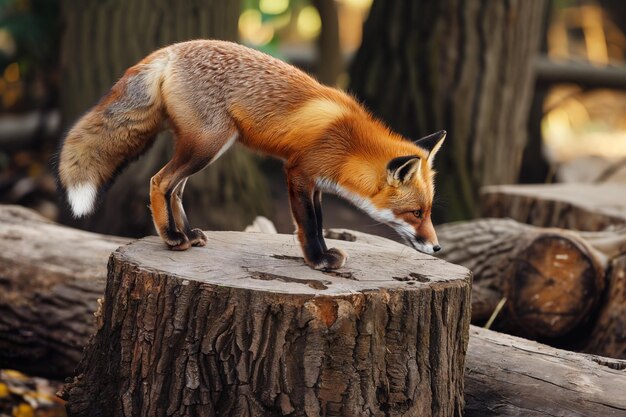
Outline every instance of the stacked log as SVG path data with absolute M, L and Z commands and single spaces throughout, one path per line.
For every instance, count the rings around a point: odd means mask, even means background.
M 561 350 L 520 338 L 471 326 L 465 381 L 466 407 L 464 417 L 543 417 L 548 416 L 571 417 L 601 416 L 606 417 L 621 417 L 626 415 L 626 399 L 624 395 L 626 385 L 626 361 L 613 359 Z
M 618 227 L 626 224 L 626 194 L 624 184 L 620 183 L 590 184 L 569 184 L 529 185 L 505 185 L 484 187 L 481 191 L 481 217 L 488 218 L 511 218 L 519 222 L 542 227 L 556 227 L 567 229 L 585 231 L 600 231 L 612 226 Z
M 0 368 L 7 367 L 21 370 L 29 374 L 61 379 L 73 373 L 85 346 L 94 329 L 94 314 L 98 308 L 98 300 L 104 293 L 106 270 L 106 261 L 112 251 L 130 240 L 123 238 L 95 234 L 57 225 L 28 209 L 17 206 L 0 206 Z
M 531 338 L 557 343 L 568 343 L 568 347 L 613 357 L 626 358 L 626 315 L 618 316 L 626 307 L 623 281 L 626 270 L 623 257 L 626 253 L 626 228 L 601 232 L 579 232 L 555 228 L 543 228 L 522 224 L 510 219 L 481 219 L 472 221 L 447 224 L 438 228 L 440 243 L 444 249 L 441 256 L 448 261 L 466 266 L 474 273 L 472 306 L 480 306 L 472 314 L 473 323 L 484 323 L 494 311 L 499 301 L 506 298 L 506 305 L 495 324 L 498 329 Z
M 124 244 L 127 240 L 82 232 L 53 224 L 28 210 L 12 206 L 0 206 L 0 244 L 4 245 L 0 253 L 12 254 L 0 258 L 4 288 L 11 288 L 11 297 L 16 300 L 28 300 L 30 310 L 3 307 L 0 320 L 11 325 L 2 333 L 0 352 L 4 365 L 11 364 L 23 369 L 43 370 L 44 374 L 54 367 L 57 377 L 73 375 L 74 364 L 70 364 L 80 353 L 96 326 L 94 315 L 106 278 L 106 263 L 109 256 L 108 250 L 99 246 Z M 622 361 L 560 350 L 511 336 L 470 326 L 470 340 L 466 358 L 465 383 L 465 416 L 496 416 L 591 415 L 622 416 L 626 411 L 626 401 L 621 393 L 626 392 L 626 361 Z M 597 323 L 606 322 L 605 329 L 616 326 L 610 322 L 626 316 L 624 297 L 626 285 L 624 257 L 616 256 L 610 262 L 605 287 L 605 297 L 612 306 L 598 314 Z M 388 251 L 391 246 L 396 249 L 399 260 L 412 253 L 411 249 L 387 239 L 348 230 L 332 230 L 332 237 L 374 246 L 376 251 Z M 50 304 L 62 306 L 69 302 L 61 296 L 55 301 L 55 295 L 66 291 L 51 291 L 56 287 L 86 287 L 91 280 L 95 282 L 89 291 L 74 293 L 74 304 L 87 305 L 81 312 L 74 308 L 70 317 L 63 316 L 63 309 L 45 307 Z M 41 313 L 38 319 L 56 323 L 66 321 L 65 332 L 51 331 L 19 334 L 19 328 L 32 329 L 32 313 L 47 308 L 49 317 Z M 620 343 L 625 334 L 613 331 L 597 332 L 593 334 L 598 346 Z M 22 351 L 18 361 L 10 362 L 8 353 L 19 347 Z M 28 274 L 19 274 L 14 270 L 28 268 L 32 276 L 39 277 L 21 285 L 22 280 L 29 279 Z M 30 284 L 37 291 L 49 296 L 29 298 Z M 0 303 L 12 303 L 6 292 L 0 290 Z M 11 345 L 9 335 L 20 335 L 19 344 Z M 472 305 L 476 309 L 476 288 L 483 288 L 479 285 L 474 287 Z M 48 274 L 57 280 L 46 286 Z M 58 236 L 65 236 L 63 247 L 59 245 Z M 66 355 L 59 349 L 51 346 L 66 346 Z M 20 248 L 11 253 L 11 246 L 17 244 Z M 606 240 L 604 247 L 617 247 Z M 40 359 L 47 353 L 48 362 Z M 46 366 L 33 367 L 30 362 Z M 409 281 L 399 281 L 410 287 Z M 149 302 L 135 299 L 135 303 Z M 174 325 L 173 332 L 181 331 Z M 74 339 L 69 345 L 66 339 Z

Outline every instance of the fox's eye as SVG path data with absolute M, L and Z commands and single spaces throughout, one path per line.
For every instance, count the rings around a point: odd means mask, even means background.
M 421 219 L 423 216 L 423 211 L 421 210 L 415 210 L 413 213 L 415 217 Z

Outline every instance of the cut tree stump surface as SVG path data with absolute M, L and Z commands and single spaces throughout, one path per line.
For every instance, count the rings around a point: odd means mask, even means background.
M 466 268 L 448 263 L 442 260 L 422 254 L 403 245 L 400 249 L 375 246 L 358 242 L 328 241 L 329 247 L 336 246 L 346 250 L 350 257 L 345 268 L 333 271 L 314 271 L 305 265 L 297 242 L 293 235 L 271 234 L 259 234 L 240 232 L 206 232 L 210 237 L 206 247 L 180 252 L 173 252 L 167 249 L 161 240 L 155 237 L 147 237 L 118 250 L 119 259 L 145 269 L 151 269 L 165 275 L 228 287 L 288 294 L 333 295 L 347 295 L 356 292 L 383 288 L 390 289 L 409 289 L 417 283 L 451 283 L 457 285 L 468 280 L 469 272 Z
M 406 248 L 328 240 L 329 245 L 345 249 L 350 255 L 346 268 L 336 271 L 313 271 L 305 265 L 294 236 L 232 232 L 209 232 L 207 246 L 183 252 L 170 252 L 157 237 L 145 238 L 118 249 L 110 258 L 108 279 L 100 326 L 79 367 L 82 374 L 64 389 L 70 416 L 165 415 L 239 415 L 258 416 L 287 415 L 364 416 L 458 416 L 463 410 L 463 368 L 468 339 L 471 273 L 466 269 Z

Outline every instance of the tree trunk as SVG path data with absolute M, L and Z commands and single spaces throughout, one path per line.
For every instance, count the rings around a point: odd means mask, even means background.
M 176 42 L 200 38 L 236 39 L 240 3 L 235 1 L 202 0 L 169 2 L 164 0 L 150 1 L 131 1 L 115 0 L 104 2 L 96 0 L 71 1 L 64 0 L 62 10 L 65 31 L 62 44 L 62 59 L 61 108 L 65 127 L 72 123 L 104 94 L 126 70 L 154 50 Z M 224 155 L 209 168 L 191 178 L 186 188 L 185 202 L 192 225 L 208 228 L 242 229 L 257 215 L 267 212 L 269 199 L 267 187 L 252 154 L 242 148 L 233 150 Z M 171 157 L 170 135 L 164 133 L 138 164 L 133 164 L 119 177 L 95 214 L 86 220 L 74 221 L 66 210 L 62 220 L 68 224 L 95 231 L 137 237 L 154 233 L 148 205 L 149 180 Z
M 533 59 L 540 47 L 543 22 L 548 2 L 544 0 L 481 1 L 477 0 L 407 1 L 375 0 L 364 28 L 364 39 L 351 67 L 351 87 L 367 106 L 399 132 L 413 138 L 441 129 L 448 130 L 448 139 L 435 164 L 439 167 L 438 192 L 447 202 L 444 216 L 447 221 L 469 217 L 474 214 L 479 188 L 483 185 L 516 182 L 526 141 L 526 126 L 533 89 Z
M 144 416 L 181 415 L 225 416 L 313 415 L 340 416 L 461 415 L 463 407 L 463 370 L 469 322 L 469 302 L 471 278 L 468 270 L 414 252 L 403 253 L 395 248 L 385 249 L 356 242 L 331 242 L 351 252 L 348 268 L 338 271 L 313 271 L 305 265 L 290 235 L 225 232 L 210 232 L 208 246 L 172 255 L 157 238 L 146 238 L 119 249 L 111 257 L 101 323 L 82 360 L 81 375 L 65 388 L 69 416 Z
M 570 184 L 532 185 L 510 185 L 485 187 L 482 191 L 482 217 L 508 217 L 520 222 L 542 227 L 557 227 L 585 231 L 599 231 L 611 226 L 618 227 L 626 224 L 626 195 L 623 185 L 618 183 L 594 184 Z
M 337 84 L 338 78 L 344 69 L 344 60 L 341 48 L 339 34 L 339 20 L 336 0 L 312 0 L 319 13 L 322 23 L 321 31 L 317 41 L 318 50 L 317 67 L 317 79 L 322 83 L 332 86 Z
M 442 225 L 437 231 L 443 249 L 442 256 L 445 260 L 465 266 L 474 273 L 472 306 L 481 305 L 481 310 L 472 312 L 472 322 L 483 323 L 492 314 L 498 302 L 506 297 L 506 306 L 495 323 L 497 328 L 528 337 L 544 339 L 552 343 L 566 343 L 569 349 L 582 349 L 596 354 L 626 358 L 625 315 L 618 314 L 626 308 L 626 296 L 623 292 L 623 276 L 626 272 L 625 263 L 615 261 L 626 253 L 626 230 L 601 232 L 577 232 L 560 229 L 547 229 L 521 224 L 509 219 L 483 219 Z M 601 334 L 612 341 L 602 344 L 596 343 Z M 598 312 L 603 319 L 596 319 Z M 592 328 L 594 335 L 589 335 Z
M 103 297 L 106 274 L 106 262 L 111 252 L 129 241 L 122 238 L 94 234 L 56 225 L 30 210 L 16 206 L 0 206 L 0 368 L 7 367 L 31 374 L 61 379 L 74 374 L 74 370 L 82 355 L 85 346 L 95 327 L 94 314 L 98 307 L 98 299 Z
M 466 362 L 465 385 L 466 402 L 465 417 L 586 417 L 590 416 L 619 417 L 626 415 L 626 361 L 614 360 L 591 355 L 585 355 L 557 349 L 519 338 L 471 326 L 469 348 Z

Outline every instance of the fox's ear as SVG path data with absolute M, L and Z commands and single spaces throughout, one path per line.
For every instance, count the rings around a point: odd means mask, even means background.
M 408 156 L 398 157 L 391 160 L 387 165 L 387 180 L 390 185 L 397 186 L 410 180 L 417 174 L 418 174 L 421 166 L 421 162 L 420 158 L 414 155 Z
M 436 154 L 442 145 L 446 137 L 447 133 L 445 130 L 442 130 L 424 137 L 413 142 L 418 146 L 429 152 L 427 159 L 429 166 L 432 166 L 433 161 Z

